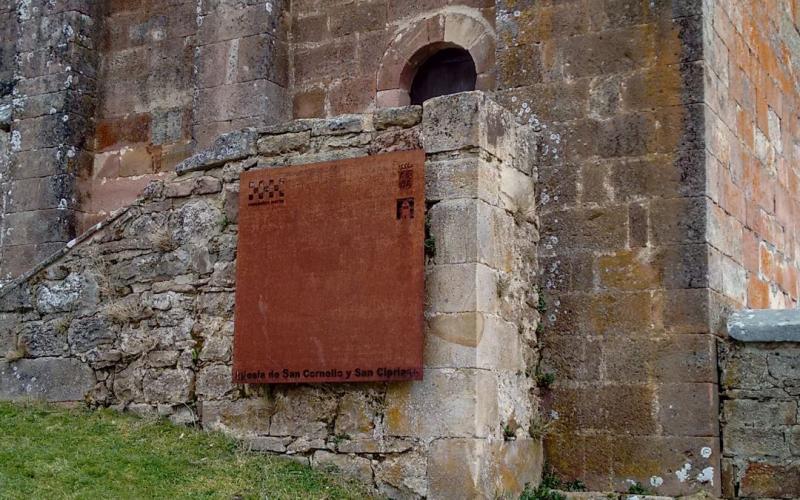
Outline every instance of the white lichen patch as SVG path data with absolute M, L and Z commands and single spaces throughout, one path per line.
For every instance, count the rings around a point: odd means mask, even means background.
M 689 463 L 685 463 L 682 468 L 676 471 L 675 474 L 680 482 L 683 483 L 688 479 L 690 470 L 692 469 L 692 465 Z
M 11 135 L 11 139 L 10 141 L 12 149 L 12 151 L 19 151 L 21 148 L 21 135 L 19 131 L 15 130 L 14 130 Z
M 701 456 L 704 458 L 709 458 L 712 454 L 712 449 L 709 447 L 703 447 L 700 452 Z
M 714 471 L 713 467 L 705 467 L 697 476 L 697 481 L 701 483 L 708 483 L 713 485 L 713 481 Z
M 32 0 L 21 0 L 18 5 L 17 9 L 20 19 L 24 21 L 30 19 L 31 15 L 31 4 Z

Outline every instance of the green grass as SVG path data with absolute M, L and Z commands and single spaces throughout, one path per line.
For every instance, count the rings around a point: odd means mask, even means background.
M 91 499 L 203 498 L 340 499 L 369 497 L 363 489 L 343 479 L 282 459 L 245 451 L 233 441 L 221 435 L 175 426 L 164 420 L 143 419 L 106 410 L 63 409 L 44 405 L 0 403 L 0 498 Z

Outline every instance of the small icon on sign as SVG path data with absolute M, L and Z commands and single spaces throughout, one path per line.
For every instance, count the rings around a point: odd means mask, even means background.
M 413 167 L 410 163 L 401 163 L 398 168 L 398 185 L 399 189 L 404 190 L 412 189 L 414 176 Z
M 404 219 L 414 219 L 414 197 L 409 198 L 401 198 L 396 200 L 396 216 L 397 220 Z

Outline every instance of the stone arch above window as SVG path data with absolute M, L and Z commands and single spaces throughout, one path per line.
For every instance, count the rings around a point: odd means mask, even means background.
M 383 57 L 377 75 L 377 107 L 401 106 L 410 104 L 410 88 L 419 67 L 434 54 L 446 48 L 462 48 L 469 52 L 474 62 L 476 75 L 475 90 L 492 90 L 494 86 L 494 74 L 496 37 L 491 27 L 486 20 L 477 13 L 473 16 L 460 12 L 441 12 L 420 20 L 396 34 Z

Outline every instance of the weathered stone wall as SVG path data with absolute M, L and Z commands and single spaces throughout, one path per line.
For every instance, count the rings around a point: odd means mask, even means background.
M 0 295 L 0 348 L 7 358 L 0 362 L 0 397 L 77 401 L 167 416 L 178 423 L 199 422 L 247 440 L 254 449 L 286 454 L 313 465 L 334 465 L 394 497 L 473 498 L 519 493 L 526 482 L 538 482 L 541 469 L 541 422 L 536 391 L 538 299 L 535 288 L 537 224 L 534 206 L 535 137 L 529 128 L 517 125 L 511 115 L 479 92 L 430 100 L 424 107 L 391 109 L 366 115 L 350 115 L 327 120 L 300 120 L 258 132 L 251 130 L 222 137 L 215 148 L 200 153 L 178 166 L 178 179 L 150 183 L 142 200 L 95 228 L 50 262 Z M 425 379 L 421 382 L 284 386 L 244 386 L 232 384 L 231 363 L 239 177 L 241 170 L 369 155 L 422 146 L 426 149 L 426 189 L 430 233 L 435 249 L 426 260 L 426 312 Z
M 96 116 L 96 133 L 92 141 L 95 154 L 92 168 L 86 171 L 78 188 L 84 195 L 83 207 L 86 214 L 79 232 L 107 217 L 110 212 L 131 203 L 154 176 L 163 176 L 174 170 L 174 166 L 192 153 L 191 114 L 194 85 L 193 65 L 196 30 L 196 1 L 143 2 L 101 1 L 101 21 L 98 35 L 99 57 L 98 89 L 100 100 Z
M 16 276 L 34 262 L 39 262 L 74 237 L 76 222 L 80 217 L 80 200 L 74 188 L 77 177 L 90 160 L 88 153 L 91 147 L 87 139 L 92 133 L 92 120 L 96 99 L 96 2 L 78 0 L 32 1 L 3 2 L 1 27 L 3 36 L 0 106 L 11 104 L 10 143 L 11 157 L 5 162 L 3 224 L 0 230 L 0 279 L 6 280 Z
M 539 128 L 545 142 L 542 146 L 539 209 L 542 222 L 541 275 L 546 302 L 543 342 L 543 370 L 555 373 L 551 407 L 558 420 L 546 440 L 547 457 L 558 475 L 584 480 L 591 490 L 627 491 L 631 481 L 640 482 L 658 494 L 677 495 L 700 490 L 719 492 L 719 444 L 715 338 L 710 333 L 708 303 L 708 246 L 705 241 L 702 14 L 700 1 L 661 1 L 595 0 L 531 1 L 508 0 L 498 3 L 498 97 L 522 119 Z
M 704 42 L 707 115 L 706 119 L 707 187 L 710 202 L 708 214 L 708 235 L 711 248 L 712 269 L 710 287 L 719 295 L 718 300 L 733 308 L 792 308 L 798 302 L 798 267 L 800 263 L 800 124 L 800 33 L 797 28 L 800 14 L 797 2 L 737 2 L 709 0 L 704 2 Z
M 288 47 L 289 19 L 287 14 L 288 4 L 285 0 L 203 0 L 198 3 L 198 32 L 195 52 L 196 82 L 196 93 L 193 105 L 193 137 L 200 146 L 208 145 L 222 133 L 249 127 L 255 127 L 280 123 L 291 118 L 291 101 L 288 89 Z
M 12 108 L 11 102 L 4 102 L 0 99 L 0 258 L 2 258 L 2 243 L 5 230 L 5 209 L 9 188 L 9 181 L 11 145 L 10 142 L 11 136 L 10 132 Z M 6 280 L 0 277 L 0 285 L 4 284 Z
M 248 127 L 278 123 L 289 118 L 287 24 L 282 1 L 260 1 L 228 0 L 211 2 L 199 0 L 151 1 L 141 2 L 104 2 L 102 13 L 99 90 L 101 97 L 96 136 L 94 166 L 79 190 L 87 194 L 85 228 L 104 218 L 112 211 L 130 203 L 152 179 L 173 172 L 176 165 L 200 148 L 207 146 L 223 133 Z
M 746 310 L 735 314 L 728 322 L 732 341 L 721 344 L 719 358 L 721 377 L 721 403 L 723 458 L 722 488 L 724 496 L 730 498 L 800 498 L 800 311 L 763 311 Z
M 473 58 L 487 63 L 482 67 L 478 64 L 478 72 L 494 73 L 494 42 L 495 0 L 474 0 L 464 1 L 442 0 L 409 1 L 405 0 L 294 0 L 292 4 L 292 80 L 294 116 L 299 118 L 329 116 L 345 113 L 354 113 L 392 105 L 409 104 L 389 96 L 382 102 L 377 102 L 381 84 L 379 72 L 393 41 L 402 36 L 417 49 L 445 40 L 444 29 L 448 29 L 461 40 L 448 40 L 466 49 L 471 47 L 463 41 L 476 41 L 487 30 L 489 34 L 486 39 L 481 40 Z M 398 66 L 391 68 L 398 80 L 412 53 L 397 61 Z M 481 80 L 476 87 L 480 90 L 493 89 L 494 81 Z M 451 21 L 451 28 L 445 28 L 444 17 L 456 15 Z M 489 30 L 480 29 L 478 19 L 489 26 Z
M 0 6 L 0 50 L 0 261 L 2 257 L 5 231 L 5 208 L 10 185 L 10 131 L 12 120 L 12 94 L 14 83 L 15 63 L 14 59 L 17 34 L 16 10 L 11 3 L 7 2 Z M 0 284 L 5 283 L 4 273 L 0 272 Z
M 222 0 L 126 1 L 54 0 L 14 0 L 0 6 L 0 108 L 13 104 L 10 131 L 12 157 L 4 163 L 3 225 L 0 229 L 0 280 L 12 279 L 63 246 L 68 240 L 135 199 L 150 180 L 167 176 L 198 147 L 210 145 L 220 133 L 281 122 L 290 117 L 288 86 L 288 19 L 283 1 Z

